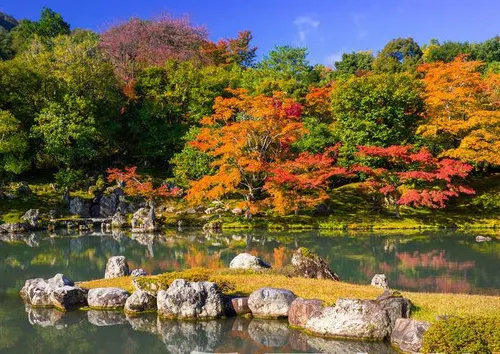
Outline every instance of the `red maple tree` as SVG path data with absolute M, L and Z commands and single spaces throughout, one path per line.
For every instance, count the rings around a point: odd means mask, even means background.
M 362 172 L 368 176 L 366 184 L 385 197 L 387 202 L 395 207 L 396 216 L 400 217 L 399 205 L 411 205 L 415 207 L 424 206 L 432 208 L 444 208 L 448 200 L 461 194 L 475 194 L 474 190 L 461 184 L 472 169 L 472 166 L 455 159 L 439 159 L 434 157 L 427 148 L 416 149 L 410 145 L 401 146 L 395 145 L 390 147 L 364 146 L 358 147 L 358 155 L 365 158 L 374 159 L 381 163 L 384 167 L 373 167 L 358 165 L 352 167 L 352 171 Z

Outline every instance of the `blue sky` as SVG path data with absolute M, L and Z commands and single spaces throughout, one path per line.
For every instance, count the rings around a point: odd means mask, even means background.
M 189 14 L 193 23 L 206 26 L 213 40 L 223 37 L 234 37 L 239 30 L 251 30 L 260 56 L 266 53 L 276 45 L 290 44 L 308 47 L 312 63 L 332 64 L 345 52 L 371 49 L 377 53 L 391 38 L 412 37 L 422 44 L 427 43 L 430 39 L 466 41 L 481 41 L 500 34 L 500 0 L 330 0 L 255 0 L 251 1 L 155 0 L 130 1 L 124 0 L 10 0 L 0 4 L 0 10 L 19 18 L 37 19 L 43 5 L 60 13 L 72 26 L 100 31 L 115 23 L 135 16 L 146 18 L 163 13 L 169 13 L 178 16 Z

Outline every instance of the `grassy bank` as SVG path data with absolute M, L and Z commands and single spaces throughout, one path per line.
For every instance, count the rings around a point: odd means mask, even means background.
M 333 305 L 337 299 L 343 297 L 369 299 L 374 299 L 381 293 L 380 289 L 367 285 L 359 285 L 342 282 L 334 282 L 325 280 L 290 277 L 270 271 L 261 272 L 249 271 L 239 271 L 226 269 L 212 270 L 195 268 L 181 272 L 173 272 L 155 276 L 146 277 L 143 281 L 147 283 L 159 283 L 166 286 L 175 279 L 180 278 L 195 281 L 207 280 L 216 282 L 226 294 L 248 295 L 255 290 L 262 287 L 272 287 L 285 288 L 292 291 L 298 296 L 306 298 L 316 298 L 322 300 L 325 305 Z M 437 315 L 447 315 L 500 318 L 500 297 L 492 296 L 457 294 L 402 292 L 402 295 L 410 299 L 414 305 L 412 318 L 434 322 Z M 134 291 L 130 276 L 112 279 L 102 279 L 83 282 L 79 285 L 86 288 L 107 287 L 117 286 L 129 291 Z

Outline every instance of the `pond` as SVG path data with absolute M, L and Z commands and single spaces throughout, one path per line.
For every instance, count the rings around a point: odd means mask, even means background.
M 367 284 L 375 273 L 385 273 L 392 287 L 403 290 L 434 292 L 475 293 L 500 295 L 500 243 L 497 238 L 487 242 L 475 242 L 475 232 L 414 232 L 358 233 L 314 231 L 306 232 L 274 232 L 254 231 L 205 234 L 201 231 L 171 231 L 154 235 L 130 235 L 126 233 L 81 235 L 61 233 L 53 236 L 45 232 L 11 236 L 0 235 L 0 352 L 19 353 L 80 353 L 145 352 L 189 352 L 194 351 L 241 352 L 345 352 L 392 353 L 392 349 L 386 344 L 335 341 L 312 337 L 291 329 L 284 322 L 235 319 L 204 322 L 157 322 L 155 317 L 127 318 L 120 313 L 97 313 L 79 311 L 63 315 L 55 310 L 45 309 L 32 309 L 24 306 L 17 295 L 25 279 L 39 277 L 49 278 L 60 271 L 76 281 L 103 278 L 106 261 L 111 255 L 126 255 L 131 268 L 142 268 L 152 274 L 198 266 L 212 268 L 227 266 L 234 256 L 244 251 L 256 254 L 275 267 L 281 267 L 289 263 L 293 250 L 303 245 L 324 257 L 344 281 Z

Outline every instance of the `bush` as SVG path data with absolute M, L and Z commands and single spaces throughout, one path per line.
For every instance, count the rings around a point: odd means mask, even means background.
M 500 318 L 494 318 L 470 317 L 465 318 L 453 317 L 446 320 L 439 321 L 430 327 L 430 329 L 425 334 L 422 352 L 429 353 L 496 353 L 500 352 Z

